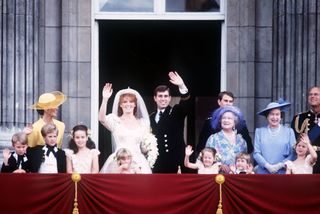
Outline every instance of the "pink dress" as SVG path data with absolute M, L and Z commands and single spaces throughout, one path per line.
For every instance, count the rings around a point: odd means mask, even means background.
M 204 166 L 202 162 L 198 160 L 196 163 L 196 164 L 198 168 L 198 174 L 218 174 L 220 169 L 221 163 L 219 162 L 213 164 L 212 166 L 208 167 L 204 167 Z
M 67 149 L 65 149 L 65 153 L 67 157 L 71 160 L 72 164 L 73 172 L 82 173 L 91 173 L 93 159 L 100 154 L 100 151 L 96 149 L 87 150 L 86 152 L 74 154 L 73 150 Z
M 291 170 L 292 174 L 312 174 L 313 172 L 313 165 L 315 165 L 311 163 L 311 156 L 309 153 L 305 159 L 305 161 L 303 165 L 296 165 L 294 162 L 290 161 L 286 161 L 285 164 L 287 168 Z

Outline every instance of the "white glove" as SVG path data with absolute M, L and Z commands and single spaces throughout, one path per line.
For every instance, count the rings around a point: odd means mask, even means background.
M 284 163 L 280 162 L 274 165 L 275 166 L 277 170 L 275 171 L 278 171 L 283 168 L 285 167 Z
M 264 167 L 271 173 L 273 174 L 277 172 L 278 170 L 276 166 L 277 165 L 272 165 L 268 163 L 266 163 Z

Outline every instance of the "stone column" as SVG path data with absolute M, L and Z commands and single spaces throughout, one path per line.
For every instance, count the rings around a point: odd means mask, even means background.
M 227 28 L 227 89 L 235 94 L 236 98 L 235 103 L 242 111 L 247 121 L 248 128 L 252 133 L 254 122 L 253 122 L 255 86 L 254 82 L 255 74 L 255 37 L 256 33 L 255 24 L 255 12 L 256 0 L 245 0 L 241 1 L 235 0 L 227 0 L 227 21 L 226 19 Z
M 0 91 L 1 98 L 0 105 L 0 163 L 2 163 L 2 148 L 11 146 L 11 138 L 14 133 L 21 130 L 27 123 L 31 123 L 37 116 L 28 108 L 34 101 L 34 94 L 38 94 L 38 72 L 39 54 L 38 50 L 39 44 L 39 0 L 2 0 L 0 3 L 0 9 L 1 13 L 0 18 Z
M 68 95 L 68 101 L 63 105 L 62 112 L 62 119 L 66 126 L 66 130 L 67 134 L 75 125 L 82 123 L 90 128 L 91 116 L 91 108 L 90 104 L 91 100 L 91 23 L 91 0 L 62 0 L 62 82 L 62 91 Z
M 308 89 L 313 86 L 320 85 L 320 10 L 320 2 L 316 0 L 274 0 L 273 15 L 274 24 L 273 25 L 273 61 L 272 84 L 272 94 L 273 98 L 284 97 L 293 104 L 289 112 L 286 116 L 286 121 L 291 122 L 293 115 L 299 112 L 307 110 L 307 103 Z
M 255 127 L 260 127 L 266 124 L 266 118 L 256 115 L 256 113 L 264 108 L 269 103 L 273 100 L 272 93 L 272 29 L 272 21 L 273 1 L 267 0 L 257 0 L 256 3 L 256 25 L 255 23 L 256 28 L 255 45 L 256 43 L 255 52 L 255 76 L 254 80 L 255 88 L 255 107 L 251 117 L 255 118 Z

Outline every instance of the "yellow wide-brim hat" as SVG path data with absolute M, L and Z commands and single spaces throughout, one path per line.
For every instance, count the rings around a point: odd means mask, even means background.
M 58 107 L 65 102 L 67 98 L 62 92 L 58 91 L 52 91 L 54 92 L 46 93 L 45 93 L 41 95 L 40 96 L 37 103 L 34 104 L 29 107 L 32 109 L 38 109 L 42 110 L 49 109 L 57 108 Z

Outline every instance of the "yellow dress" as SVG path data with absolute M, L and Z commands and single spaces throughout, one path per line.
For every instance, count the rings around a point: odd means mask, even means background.
M 44 139 L 41 134 L 41 128 L 46 124 L 42 118 L 39 118 L 39 120 L 35 122 L 32 126 L 33 126 L 33 130 L 28 136 L 28 146 L 30 147 L 34 147 L 37 145 L 45 145 Z M 55 119 L 53 119 L 53 122 L 56 126 L 58 130 L 57 144 L 58 148 L 61 148 L 63 141 L 63 137 L 65 129 L 65 124 L 62 122 Z

